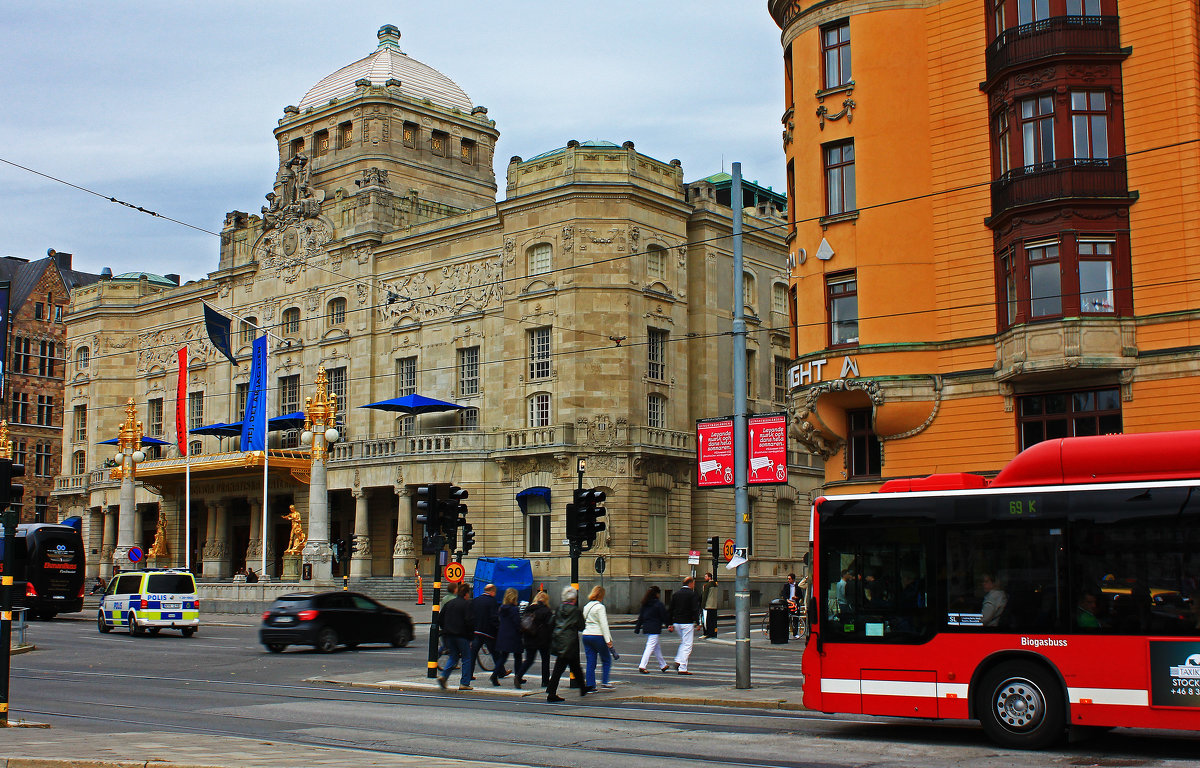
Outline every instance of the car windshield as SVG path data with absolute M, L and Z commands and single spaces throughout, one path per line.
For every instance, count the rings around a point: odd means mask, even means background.
M 147 581 L 147 591 L 151 593 L 191 593 L 195 591 L 193 579 L 189 574 L 173 574 L 150 574 Z
M 293 610 L 308 604 L 312 598 L 309 596 L 282 596 L 276 599 L 272 607 L 276 610 Z

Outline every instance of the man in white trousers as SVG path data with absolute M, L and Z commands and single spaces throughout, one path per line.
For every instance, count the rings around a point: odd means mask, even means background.
M 681 588 L 675 591 L 671 598 L 669 611 L 671 620 L 680 639 L 680 645 L 673 664 L 679 674 L 689 675 L 688 662 L 693 645 L 695 632 L 700 612 L 700 598 L 693 589 L 694 579 L 689 576 L 683 580 Z

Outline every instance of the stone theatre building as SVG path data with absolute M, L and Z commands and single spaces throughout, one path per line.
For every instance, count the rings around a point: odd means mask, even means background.
M 577 141 L 528 159 L 512 157 L 500 202 L 493 170 L 497 124 L 450 79 L 401 52 L 397 28 L 383 26 L 376 51 L 321 80 L 277 122 L 279 169 L 260 212 L 229 212 L 222 232 L 219 264 L 206 279 L 180 286 L 153 278 L 107 279 L 74 291 L 68 325 L 67 413 L 86 412 L 94 441 L 64 441 L 64 464 L 80 471 L 57 478 L 55 494 L 64 514 L 82 514 L 92 572 L 110 572 L 119 484 L 105 465 L 112 451 L 97 440 L 116 435 L 131 397 L 145 434 L 175 444 L 176 351 L 188 345 L 187 417 L 189 428 L 240 421 L 248 391 L 253 324 L 270 328 L 269 413 L 301 412 L 322 365 L 338 402 L 340 435 L 327 460 L 330 539 L 351 538 L 357 547 L 346 573 L 381 589 L 432 574 L 432 558 L 423 554 L 412 501 L 417 485 L 442 482 L 463 486 L 479 543 L 470 556 L 515 556 L 532 560 L 535 582 L 550 588 L 567 583 L 570 565 L 564 538 L 564 508 L 577 484 L 577 461 L 586 460 L 584 484 L 607 492 L 608 527 L 581 568 L 583 582 L 596 581 L 592 559 L 603 556 L 613 605 L 628 609 L 650 583 L 670 588 L 689 572 L 688 555 L 710 536 L 733 536 L 733 492 L 695 490 L 695 419 L 732 413 L 732 242 L 728 176 L 685 183 L 682 167 L 640 154 L 632 142 Z M 191 510 L 185 515 L 185 461 L 174 447 L 152 449 L 137 470 L 137 544 L 149 548 L 162 515 L 169 561 L 221 580 L 266 558 L 268 576 L 278 578 L 290 526 L 282 518 L 293 504 L 308 524 L 308 460 L 294 430 L 271 432 L 266 531 L 263 535 L 262 457 L 239 451 L 238 438 L 191 434 Z M 785 409 L 789 322 L 783 196 L 747 183 L 744 275 L 752 413 Z M 807 551 L 808 493 L 821 471 L 808 454 L 791 453 L 791 483 L 752 490 L 752 579 L 767 597 Z M 209 344 L 202 322 L 203 301 L 234 317 L 232 365 Z M 360 407 L 411 393 L 455 403 L 459 410 L 413 416 Z

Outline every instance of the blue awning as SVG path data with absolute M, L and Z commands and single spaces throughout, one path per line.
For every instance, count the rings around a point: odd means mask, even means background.
M 242 432 L 242 421 L 230 423 L 218 423 L 189 430 L 190 435 L 212 435 L 220 437 L 233 437 L 240 436 Z M 305 422 L 305 416 L 301 411 L 271 418 L 268 423 L 269 431 L 275 431 L 301 429 Z
M 144 445 L 169 445 L 172 443 L 148 436 L 143 436 L 140 442 Z M 117 445 L 120 443 L 118 437 L 99 442 L 100 445 Z
M 551 500 L 551 492 L 548 487 L 534 486 L 523 490 L 517 494 L 516 499 L 519 505 L 522 514 L 527 514 L 527 503 L 530 498 L 539 498 L 543 499 L 549 508 Z

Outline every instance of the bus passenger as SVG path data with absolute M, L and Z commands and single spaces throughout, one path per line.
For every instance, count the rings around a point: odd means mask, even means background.
M 985 573 L 982 578 L 982 583 L 985 594 L 982 606 L 982 625 L 986 627 L 999 627 L 1001 617 L 1007 605 L 1007 595 L 1000 584 L 991 574 Z
M 836 584 L 836 597 L 838 612 L 839 616 L 848 616 L 853 614 L 852 602 L 858 587 L 853 583 L 854 577 L 854 573 L 853 569 L 847 569 L 842 572 L 840 581 Z
M 1077 605 L 1075 617 L 1075 625 L 1081 629 L 1100 629 L 1101 625 L 1096 615 L 1097 605 L 1097 599 L 1095 594 L 1089 591 L 1085 591 L 1080 597 Z

